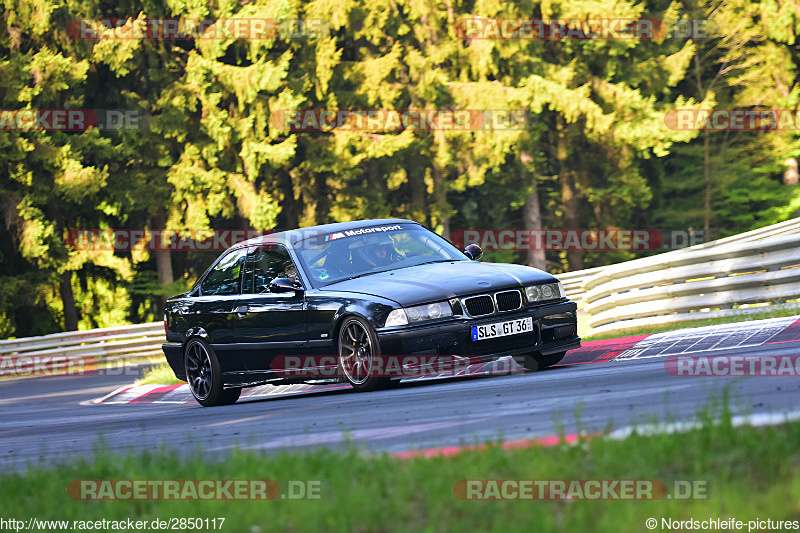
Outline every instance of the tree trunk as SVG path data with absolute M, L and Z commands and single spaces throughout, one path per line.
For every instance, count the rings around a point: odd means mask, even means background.
M 703 237 L 706 242 L 711 240 L 710 220 L 711 218 L 711 198 L 713 185 L 710 168 L 710 146 L 709 131 L 704 129 L 704 176 L 705 182 L 704 205 L 704 233 Z
M 783 175 L 783 183 L 786 185 L 797 185 L 800 180 L 800 173 L 798 170 L 798 163 L 797 159 L 793 158 L 789 158 L 783 163 L 786 168 Z
M 159 283 L 162 289 L 166 289 L 166 286 L 174 282 L 170 250 L 159 250 L 154 251 L 156 262 Z M 165 293 L 160 298 L 162 310 L 170 294 Z
M 159 284 L 164 292 L 160 297 L 160 307 L 159 311 L 163 311 L 166 301 L 169 296 L 166 292 L 167 285 L 171 284 L 174 280 L 171 258 L 171 250 L 167 249 L 165 250 L 158 250 L 154 251 Z M 166 217 L 163 209 L 159 209 L 153 221 L 156 231 L 164 230 L 166 225 Z
M 278 173 L 278 185 L 284 197 L 280 203 L 279 223 L 278 230 L 298 228 L 301 214 L 301 202 L 296 199 L 294 187 L 294 180 L 291 174 L 287 171 L 282 169 Z
M 327 172 L 317 172 L 314 176 L 314 192 L 316 201 L 315 218 L 315 224 L 324 224 L 328 221 L 328 217 L 330 210 L 330 202 L 327 177 Z
M 434 162 L 432 170 L 434 185 L 434 198 L 437 216 L 437 225 L 442 225 L 442 236 L 448 240 L 450 237 L 450 230 L 449 217 L 443 214 L 447 208 L 446 193 L 443 172 L 438 163 Z
M 711 208 L 712 182 L 710 170 L 710 138 L 708 130 L 703 130 L 703 149 L 704 183 L 705 185 L 703 211 L 703 223 L 704 233 L 703 238 L 707 243 L 711 238 L 710 226 L 711 212 Z M 696 52 L 694 58 L 694 64 L 695 82 L 698 93 L 699 100 L 703 100 L 708 92 L 714 90 L 714 81 L 712 80 L 707 88 L 703 87 L 702 69 L 700 62 L 700 55 Z M 720 75 L 718 73 L 714 80 Z
M 533 232 L 542 230 L 542 222 L 538 194 L 537 185 L 535 181 L 531 192 L 527 197 L 523 210 L 523 220 L 524 230 Z M 544 249 L 536 249 L 536 244 L 539 240 L 531 238 L 531 249 L 527 251 L 526 258 L 526 264 L 532 267 L 542 270 L 546 270 L 546 258 Z
M 564 212 L 564 218 L 566 225 L 566 229 L 578 229 L 579 222 L 578 201 L 576 196 L 574 178 L 567 165 L 568 154 L 567 150 L 566 129 L 562 117 L 557 117 L 556 140 L 557 144 L 556 149 L 559 172 L 559 177 L 561 184 L 561 196 Z M 580 250 L 568 250 L 567 255 L 568 267 L 570 271 L 580 270 L 583 269 L 583 252 Z
M 66 331 L 77 331 L 78 327 L 78 313 L 75 304 L 74 293 L 71 284 L 73 271 L 65 271 L 59 275 L 59 294 L 62 302 L 64 317 L 64 326 Z M 59 206 L 56 201 L 55 197 L 51 197 L 47 204 L 47 211 L 50 218 L 55 222 L 56 232 L 61 236 L 64 232 L 64 223 Z M 57 258 L 62 258 L 65 262 L 68 257 L 68 251 L 64 248 L 60 248 L 51 252 Z
M 429 227 L 431 227 L 430 210 L 426 208 L 426 188 L 423 171 L 424 173 L 425 164 L 417 159 L 413 165 L 408 165 L 415 170 L 410 170 L 408 174 L 408 185 L 410 193 L 410 211 L 412 219 L 423 222 Z
M 450 237 L 450 225 L 449 220 L 445 178 L 443 170 L 436 160 L 439 147 L 445 142 L 444 136 L 442 130 L 434 130 L 434 137 L 432 169 L 432 174 L 434 185 L 434 199 L 437 217 L 437 223 L 443 227 L 442 236 L 448 240 Z
M 367 158 L 362 163 L 364 171 L 365 186 L 369 193 L 364 195 L 367 207 L 366 213 L 369 218 L 383 218 L 390 215 L 385 211 L 387 206 L 385 200 L 387 198 L 386 181 L 382 176 L 380 172 L 380 168 L 377 160 L 373 158 Z
M 65 331 L 78 331 L 78 316 L 71 282 L 73 271 L 65 271 L 60 275 L 59 292 L 63 304 L 64 320 Z

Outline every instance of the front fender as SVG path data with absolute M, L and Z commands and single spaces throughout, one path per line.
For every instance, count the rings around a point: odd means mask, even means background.
M 338 326 L 345 317 L 352 315 L 357 316 L 367 321 L 374 330 L 382 327 L 388 314 L 394 307 L 376 302 L 362 301 L 355 301 L 342 306 L 337 311 L 334 315 L 332 322 L 332 332 L 334 340 L 337 333 L 338 335 Z

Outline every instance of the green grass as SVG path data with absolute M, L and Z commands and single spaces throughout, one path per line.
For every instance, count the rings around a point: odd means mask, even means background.
M 177 379 L 168 363 L 165 361 L 145 370 L 143 377 L 135 382 L 138 385 L 156 384 L 163 385 L 169 385 L 182 383 L 186 382 Z
M 284 531 L 646 531 L 645 519 L 666 517 L 678 520 L 718 518 L 800 520 L 800 422 L 765 428 L 731 427 L 729 420 L 680 434 L 647 436 L 633 435 L 625 440 L 593 439 L 574 445 L 506 451 L 495 447 L 444 458 L 402 460 L 383 455 L 369 455 L 353 449 L 345 453 L 324 451 L 266 456 L 251 452 L 236 451 L 226 460 L 212 460 L 199 449 L 182 459 L 163 450 L 140 455 L 117 456 L 101 451 L 94 458 L 54 467 L 31 466 L 26 474 L 0 474 L 0 495 L 4 517 L 74 520 L 124 519 L 149 520 L 176 517 L 226 518 L 223 532 Z M 321 500 L 248 502 L 244 501 L 73 501 L 64 490 L 73 479 L 237 479 L 322 480 L 323 491 Z M 708 500 L 610 501 L 461 501 L 454 496 L 453 485 L 461 479 L 645 479 L 706 481 L 710 486 Z
M 681 322 L 649 327 L 631 328 L 603 334 L 582 336 L 583 341 L 605 340 L 628 336 L 646 335 L 682 329 L 721 324 L 760 320 L 764 319 L 794 316 L 800 314 L 800 309 L 795 307 L 762 312 L 755 312 L 751 314 Z M 582 329 L 579 324 L 579 331 Z

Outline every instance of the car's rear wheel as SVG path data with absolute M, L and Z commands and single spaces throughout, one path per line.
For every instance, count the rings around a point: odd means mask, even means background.
M 364 320 L 359 317 L 352 316 L 345 319 L 339 329 L 338 344 L 339 366 L 340 370 L 349 383 L 359 392 L 371 391 L 387 387 L 391 385 L 389 378 L 379 375 L 379 366 L 380 348 L 376 334 L 370 325 Z
M 566 352 L 560 352 L 548 355 L 544 355 L 539 352 L 534 352 L 529 354 L 525 354 L 521 356 L 515 356 L 515 361 L 529 371 L 534 371 L 543 370 L 552 366 L 560 362 L 566 354 Z
M 185 366 L 187 381 L 193 396 L 197 402 L 206 407 L 233 404 L 239 399 L 241 388 L 224 389 L 219 361 L 211 348 L 203 339 L 190 339 L 185 348 Z

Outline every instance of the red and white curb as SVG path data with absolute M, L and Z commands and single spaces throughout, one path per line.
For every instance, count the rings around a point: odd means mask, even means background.
M 187 384 L 176 384 L 167 386 L 159 385 L 132 385 L 120 388 L 103 397 L 90 401 L 91 404 L 116 405 L 123 404 L 185 404 L 195 402 Z M 252 399 L 320 392 L 350 389 L 349 384 L 310 385 L 305 384 L 277 386 L 268 385 L 244 389 L 240 399 Z
M 167 385 L 131 385 L 120 388 L 101 398 L 93 400 L 87 403 L 104 405 L 138 403 L 173 404 L 193 403 L 194 400 L 187 384 Z M 350 390 L 351 386 L 345 383 L 310 384 L 304 383 L 287 385 L 266 385 L 243 389 L 240 399 L 258 399 L 333 391 Z M 446 379 L 457 377 L 469 377 L 499 373 L 520 372 L 524 370 L 510 358 L 504 358 L 495 362 L 475 364 L 456 372 L 446 372 L 438 376 L 403 379 L 404 382 Z
M 552 447 L 562 445 L 573 445 L 583 440 L 598 438 L 604 438 L 614 440 L 624 440 L 635 434 L 647 436 L 649 435 L 683 433 L 705 427 L 702 422 L 681 422 L 679 423 L 670 423 L 629 426 L 617 429 L 605 434 L 600 433 L 572 434 L 561 436 L 555 436 L 510 440 L 493 445 L 504 450 L 525 449 L 539 446 L 546 447 Z M 764 413 L 732 416 L 730 422 L 733 427 L 749 426 L 753 427 L 774 426 L 800 420 L 800 411 L 790 411 L 781 413 Z M 438 447 L 400 451 L 389 453 L 394 457 L 405 459 L 441 457 L 447 457 L 470 451 L 484 451 L 493 446 L 492 444 Z

